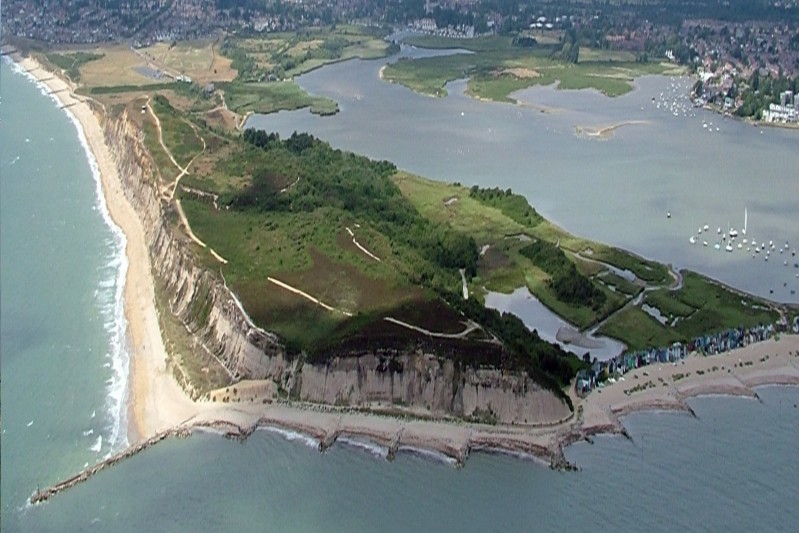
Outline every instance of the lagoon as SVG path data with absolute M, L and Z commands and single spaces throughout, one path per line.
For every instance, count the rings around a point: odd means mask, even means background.
M 589 346 L 583 346 L 562 342 L 557 339 L 558 330 L 565 328 L 576 332 L 576 328 L 550 310 L 533 295 L 529 291 L 527 287 L 521 287 L 509 294 L 505 294 L 488 291 L 485 297 L 485 305 L 489 308 L 496 309 L 502 313 L 509 312 L 519 317 L 529 329 L 537 331 L 541 338 L 559 345 L 565 350 L 570 351 L 581 357 L 587 352 L 593 358 L 603 361 L 610 359 L 622 353 L 626 347 L 623 343 L 611 338 L 600 336 L 596 336 L 586 333 Z

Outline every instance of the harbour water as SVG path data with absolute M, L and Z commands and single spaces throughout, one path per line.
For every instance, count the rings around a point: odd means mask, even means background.
M 272 530 L 276 531 L 549 530 L 600 528 L 633 531 L 678 529 L 791 530 L 799 519 L 799 463 L 796 459 L 799 436 L 799 387 L 760 387 L 760 401 L 717 397 L 691 400 L 697 419 L 684 414 L 645 413 L 624 420 L 632 439 L 604 437 L 569 447 L 567 457 L 583 469 L 575 473 L 554 472 L 536 461 L 474 452 L 463 470 L 429 456 L 403 452 L 390 464 L 379 449 L 338 445 L 321 455 L 308 440 L 260 430 L 242 444 L 213 434 L 198 434 L 186 440 L 167 440 L 39 506 L 27 506 L 26 499 L 36 490 L 66 477 L 124 445 L 124 397 L 126 368 L 119 282 L 124 274 L 121 240 L 104 215 L 92 170 L 72 122 L 38 87 L 3 62 L 0 72 L 0 299 L 0 342 L 2 382 L 2 531 Z
M 621 97 L 608 98 L 595 91 L 560 91 L 553 87 L 535 87 L 515 94 L 526 106 L 478 101 L 464 94 L 465 80 L 448 84 L 448 98 L 431 98 L 379 79 L 379 71 L 385 61 L 355 61 L 328 66 L 298 78 L 298 83 L 311 93 L 335 98 L 340 104 L 340 114 L 322 118 L 303 110 L 249 118 L 247 125 L 289 135 L 294 131 L 309 131 L 335 146 L 396 163 L 401 168 L 433 179 L 514 190 L 525 195 L 533 206 L 547 218 L 575 234 L 625 248 L 646 257 L 703 273 L 746 291 L 783 302 L 799 302 L 798 256 L 776 251 L 786 243 L 799 252 L 799 132 L 757 127 L 690 106 L 687 96 L 691 80 L 653 75 L 637 79 L 635 90 Z M 716 230 L 742 229 L 745 209 L 748 213 L 748 240 L 776 244 L 769 261 L 745 246 L 730 253 L 712 247 L 721 237 Z M 602 140 L 577 133 L 577 127 L 598 128 L 620 124 L 610 139 Z M 402 55 L 413 57 L 431 52 L 406 47 Z M 707 224 L 710 232 L 697 235 L 697 230 Z M 688 242 L 696 234 L 697 244 Z

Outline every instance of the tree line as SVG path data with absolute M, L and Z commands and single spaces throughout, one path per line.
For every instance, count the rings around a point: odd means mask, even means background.
M 588 306 L 597 311 L 602 308 L 606 300 L 606 295 L 592 284 L 590 280 L 579 272 L 573 262 L 568 259 L 563 251 L 555 245 L 541 240 L 538 240 L 521 249 L 520 253 L 531 260 L 535 265 L 550 275 L 549 285 L 554 291 L 559 300 L 567 303 L 584 306 Z
M 530 206 L 526 198 L 519 194 L 515 194 L 510 188 L 503 190 L 497 187 L 493 188 L 484 188 L 474 185 L 469 189 L 469 196 L 488 206 L 498 208 L 502 213 L 521 225 L 531 228 L 534 227 L 544 219 L 534 208 Z
M 252 186 L 231 198 L 231 206 L 242 209 L 254 208 L 269 211 L 311 211 L 324 207 L 338 208 L 350 213 L 357 219 L 368 223 L 391 241 L 393 246 L 402 246 L 412 251 L 433 265 L 419 264 L 408 273 L 414 282 L 427 283 L 448 277 L 437 275 L 435 271 L 442 268 L 452 271 L 463 268 L 471 275 L 475 274 L 479 255 L 476 243 L 473 238 L 456 231 L 445 225 L 436 224 L 423 217 L 407 200 L 391 179 L 396 171 L 395 165 L 387 161 L 373 161 L 365 157 L 334 149 L 328 144 L 307 133 L 293 133 L 288 139 L 281 139 L 278 134 L 249 129 L 244 132 L 243 140 L 258 148 L 269 152 L 269 157 L 263 159 L 253 174 Z M 285 182 L 287 173 L 290 181 L 295 174 L 298 180 L 292 188 L 281 194 L 279 185 Z

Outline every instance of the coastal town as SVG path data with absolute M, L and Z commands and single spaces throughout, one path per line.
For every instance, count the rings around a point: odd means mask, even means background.
M 686 66 L 698 78 L 691 94 L 697 105 L 706 105 L 724 113 L 771 123 L 796 124 L 799 87 L 799 6 L 796 1 L 729 4 L 714 10 L 701 5 L 686 4 L 676 11 L 657 2 L 641 5 L 624 3 L 598 11 L 588 3 L 557 5 L 547 2 L 513 2 L 502 4 L 465 0 L 401 3 L 371 3 L 361 0 L 253 3 L 236 0 L 219 0 L 210 3 L 197 0 L 135 0 L 127 2 L 87 1 L 76 11 L 68 1 L 42 2 L 15 0 L 5 3 L 2 30 L 5 40 L 24 39 L 60 45 L 124 42 L 138 48 L 162 41 L 170 42 L 217 37 L 222 34 L 258 35 L 340 23 L 387 26 L 448 38 L 470 38 L 483 35 L 513 35 L 528 47 L 538 42 L 565 42 L 568 33 L 577 40 L 571 54 L 561 56 L 579 62 L 578 47 L 625 52 L 637 62 L 666 61 Z

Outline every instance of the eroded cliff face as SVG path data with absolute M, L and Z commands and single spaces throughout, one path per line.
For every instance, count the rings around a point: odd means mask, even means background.
M 257 327 L 252 323 L 220 275 L 198 266 L 187 239 L 173 230 L 168 219 L 168 203 L 159 196 L 152 166 L 141 137 L 141 131 L 127 119 L 124 112 L 118 119 L 106 119 L 104 127 L 106 141 L 114 155 L 125 195 L 136 211 L 143 225 L 151 259 L 153 276 L 167 298 L 169 310 L 177 317 L 190 333 L 196 350 L 203 350 L 224 366 L 233 382 L 243 378 L 281 380 L 290 365 L 285 358 L 285 350 L 276 336 Z M 200 394 L 189 382 L 178 377 L 184 387 L 195 399 Z
M 233 293 L 228 289 L 222 276 L 199 265 L 187 238 L 173 228 L 169 220 L 171 205 L 159 195 L 151 161 L 144 146 L 141 132 L 123 112 L 119 118 L 106 118 L 104 125 L 106 141 L 115 157 L 125 195 L 137 212 L 144 227 L 155 281 L 168 301 L 169 310 L 189 332 L 193 349 L 209 354 L 225 368 L 231 383 L 244 379 L 271 379 L 294 393 L 300 400 L 335 405 L 370 406 L 387 404 L 427 411 L 434 415 L 456 415 L 503 423 L 544 424 L 557 422 L 569 416 L 571 412 L 564 402 L 522 373 L 506 374 L 499 370 L 461 368 L 450 360 L 423 353 L 387 353 L 335 358 L 325 365 L 298 364 L 287 359 L 285 350 L 278 337 L 254 325 Z M 178 370 L 175 377 L 195 400 L 201 395 L 186 373 Z
M 378 355 L 370 354 L 357 357 L 333 358 L 328 365 L 304 366 L 301 372 L 300 399 L 308 401 L 341 405 L 372 406 L 376 404 L 405 406 L 426 410 L 433 416 L 453 415 L 506 424 L 547 424 L 559 422 L 570 416 L 570 409 L 563 401 L 522 373 L 504 373 L 500 370 L 462 367 L 451 360 L 424 353 L 384 353 Z

